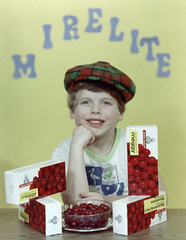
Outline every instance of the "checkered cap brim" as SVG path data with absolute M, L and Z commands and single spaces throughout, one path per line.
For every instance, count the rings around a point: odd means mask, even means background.
M 123 95 L 126 103 L 131 100 L 134 96 L 136 89 L 136 87 L 134 83 L 126 74 L 112 66 L 108 63 L 99 61 L 99 62 L 91 64 L 84 65 L 80 65 L 70 69 L 66 72 L 64 82 L 65 89 L 68 91 L 68 89 L 73 87 L 76 82 L 82 80 L 93 80 L 102 81 L 108 84 L 111 84 L 120 91 Z

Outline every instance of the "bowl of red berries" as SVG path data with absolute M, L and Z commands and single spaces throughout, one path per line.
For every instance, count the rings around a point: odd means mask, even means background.
M 67 204 L 63 205 L 62 209 L 62 213 L 63 219 L 65 226 L 71 229 L 78 230 L 86 230 L 97 229 L 102 228 L 107 225 L 112 209 L 112 205 L 108 202 L 100 200 L 88 200 L 82 199 L 80 200 L 74 201 Z

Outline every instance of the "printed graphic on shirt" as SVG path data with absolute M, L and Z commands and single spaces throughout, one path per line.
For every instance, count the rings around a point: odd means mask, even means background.
M 99 192 L 105 195 L 117 195 L 115 196 L 123 195 L 124 189 L 124 184 L 123 182 L 119 182 L 119 178 L 117 173 L 117 169 L 116 165 L 113 165 L 109 164 L 109 166 L 105 168 L 89 166 L 86 166 L 86 170 L 90 191 L 94 191 Z

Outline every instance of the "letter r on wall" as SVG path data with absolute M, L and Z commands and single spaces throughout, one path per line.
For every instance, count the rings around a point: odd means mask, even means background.
M 13 77 L 16 78 L 21 78 L 20 68 L 21 70 L 22 68 L 23 73 L 26 74 L 29 67 L 31 70 L 28 76 L 30 78 L 35 78 L 37 77 L 34 66 L 35 59 L 35 55 L 31 54 L 27 54 L 26 57 L 27 55 L 27 61 L 24 65 L 21 61 L 21 55 L 13 55 L 12 57 L 14 61 L 15 69 L 14 74 L 13 72 Z

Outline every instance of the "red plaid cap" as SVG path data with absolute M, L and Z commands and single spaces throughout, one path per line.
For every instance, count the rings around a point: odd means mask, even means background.
M 68 89 L 73 87 L 76 82 L 82 80 L 93 80 L 102 81 L 108 84 L 111 84 L 120 91 L 123 95 L 126 103 L 131 100 L 134 96 L 135 95 L 136 87 L 134 83 L 126 74 L 112 66 L 108 63 L 106 62 L 98 61 L 98 62 L 90 64 L 82 65 L 77 66 L 70 69 L 66 72 L 64 82 L 65 89 L 68 91 Z

